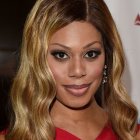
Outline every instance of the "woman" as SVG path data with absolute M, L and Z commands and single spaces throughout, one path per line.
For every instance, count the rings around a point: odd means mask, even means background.
M 124 140 L 129 140 L 140 139 L 139 129 L 137 123 L 137 117 L 138 113 L 136 108 L 131 101 L 126 92 L 121 82 L 121 77 L 124 67 L 124 59 L 121 41 L 114 22 L 108 9 L 103 0 L 38 0 L 32 10 L 27 20 L 23 37 L 23 44 L 21 56 L 21 64 L 13 85 L 11 93 L 11 100 L 14 114 L 11 123 L 6 139 L 27 140 L 64 140 L 62 139 L 75 140 L 81 139 L 86 140 L 103 140 L 115 140 L 119 139 Z M 95 94 L 100 97 L 101 107 L 98 104 L 95 98 Z

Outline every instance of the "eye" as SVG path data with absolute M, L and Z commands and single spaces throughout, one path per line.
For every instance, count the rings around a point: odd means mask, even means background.
M 63 60 L 68 59 L 68 55 L 63 51 L 52 51 L 51 54 L 57 59 Z
M 91 59 L 89 58 L 93 59 L 91 58 L 95 58 L 102 53 L 100 52 L 102 51 L 95 50 L 92 50 L 88 51 L 85 55 L 85 57 Z

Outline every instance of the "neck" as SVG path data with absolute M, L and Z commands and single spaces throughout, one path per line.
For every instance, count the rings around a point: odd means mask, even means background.
M 96 103 L 95 98 L 91 103 L 83 108 L 77 109 L 75 109 L 69 108 L 65 106 L 58 101 L 56 100 L 52 108 L 51 112 L 51 116 L 53 121 L 55 125 L 64 123 L 66 121 L 68 123 L 74 123 L 72 124 L 78 123 L 82 123 L 80 122 L 85 123 L 90 122 L 97 121 L 97 119 L 102 119 L 98 116 L 103 116 L 100 114 L 102 114 L 106 115 L 102 112 L 104 112 L 102 108 Z

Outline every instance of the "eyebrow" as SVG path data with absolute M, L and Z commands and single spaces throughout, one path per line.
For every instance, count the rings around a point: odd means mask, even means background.
M 83 45 L 83 49 L 85 49 L 91 46 L 92 46 L 92 45 L 97 43 L 102 45 L 102 42 L 100 41 L 94 41 L 90 43 L 84 46 Z M 71 50 L 71 48 L 65 45 L 58 43 L 53 43 L 49 45 L 57 45 L 62 47 L 68 50 Z

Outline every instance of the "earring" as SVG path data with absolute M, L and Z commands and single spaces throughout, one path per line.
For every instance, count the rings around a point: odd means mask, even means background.
M 107 78 L 108 80 L 107 73 L 107 65 L 104 66 L 103 77 L 102 84 L 103 84 L 107 83 Z

